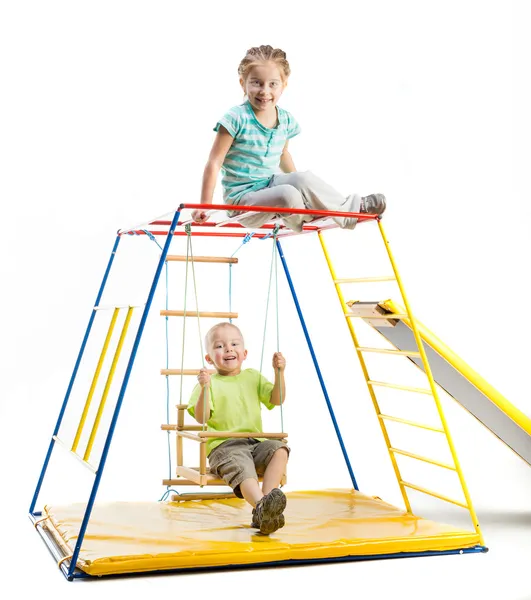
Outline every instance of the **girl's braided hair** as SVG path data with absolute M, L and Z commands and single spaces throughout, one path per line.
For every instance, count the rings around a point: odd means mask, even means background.
M 238 69 L 238 73 L 243 80 L 245 82 L 249 72 L 252 67 L 262 62 L 266 62 L 270 61 L 276 64 L 280 71 L 284 82 L 287 80 L 291 72 L 289 64 L 286 57 L 286 53 L 282 50 L 277 48 L 275 49 L 269 45 L 262 45 L 258 47 L 253 47 L 248 50 L 245 56 L 240 63 Z

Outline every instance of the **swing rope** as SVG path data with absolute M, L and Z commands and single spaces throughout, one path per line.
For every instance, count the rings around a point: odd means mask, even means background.
M 203 341 L 200 322 L 198 296 L 191 235 L 191 227 L 188 223 L 185 227 L 187 238 L 187 245 L 183 318 L 183 339 L 181 351 L 181 371 L 184 370 L 184 362 L 186 327 L 189 266 L 191 261 L 191 267 L 200 344 L 202 368 L 205 368 Z M 260 372 L 262 372 L 271 290 L 273 275 L 273 270 L 275 277 L 275 297 L 277 352 L 280 352 L 279 298 L 278 283 L 278 260 L 277 237 L 280 226 L 276 225 L 272 232 L 258 239 L 264 240 L 272 237 L 273 241 L 268 290 L 260 366 Z M 166 369 L 169 369 L 169 334 L 168 315 L 165 319 L 166 349 Z M 170 391 L 169 376 L 166 374 L 166 418 L 169 425 L 169 407 Z M 229 312 L 232 312 L 232 263 L 229 263 Z M 171 478 L 172 468 L 170 440 L 170 431 L 167 431 L 169 478 Z M 169 306 L 168 281 L 168 266 L 167 261 L 165 265 L 166 293 L 165 307 L 167 311 Z M 231 256 L 231 258 L 246 244 L 250 241 L 255 233 L 248 233 L 240 245 Z M 280 388 L 280 405 L 281 431 L 284 432 L 283 413 L 283 405 L 282 388 Z M 178 491 L 168 486 L 159 501 L 165 501 L 171 492 L 181 495 Z M 179 397 L 179 403 L 183 404 L 183 375 L 181 375 Z M 149 232 L 143 229 L 144 233 L 162 249 L 155 237 Z M 203 432 L 206 428 L 206 422 L 202 422 Z M 232 324 L 232 317 L 228 320 Z M 280 381 L 280 368 L 278 374 Z
M 262 372 L 267 328 L 267 324 L 269 309 L 269 305 L 273 275 L 273 269 L 275 276 L 275 292 L 276 314 L 277 351 L 280 352 L 280 339 L 279 316 L 278 289 L 278 267 L 277 258 L 278 254 L 277 245 L 277 236 L 280 226 L 277 224 L 272 233 L 259 239 L 263 240 L 273 236 L 273 242 L 269 277 L 268 292 L 266 303 L 263 338 L 260 365 L 260 373 Z M 283 407 L 282 386 L 280 386 L 280 406 L 281 428 L 281 432 L 284 432 L 283 413 Z M 280 382 L 280 369 L 278 369 L 278 377 Z

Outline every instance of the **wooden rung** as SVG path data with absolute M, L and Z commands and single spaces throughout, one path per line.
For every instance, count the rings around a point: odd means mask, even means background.
M 395 454 L 406 456 L 414 459 L 441 467 L 449 470 L 456 471 L 456 469 L 454 466 L 444 463 L 419 455 L 402 450 L 391 447 L 388 449 Z
M 198 434 L 199 438 L 252 438 L 256 439 L 260 438 L 269 439 L 284 439 L 288 437 L 288 433 L 274 433 L 252 432 L 241 432 L 219 431 L 205 431 Z
M 200 425 L 177 425 L 177 430 L 180 431 L 202 431 L 203 427 Z
M 238 258 L 229 257 L 209 256 L 197 256 L 191 257 L 176 255 L 167 255 L 166 261 L 186 262 L 188 260 L 198 263 L 230 263 L 234 264 L 238 263 Z
M 420 353 L 413 351 L 407 351 L 388 349 L 375 348 L 365 347 L 357 347 L 357 350 L 363 352 L 368 352 L 386 354 L 400 355 L 407 356 L 416 357 L 420 357 Z
M 227 483 L 223 480 L 209 474 L 203 476 L 205 482 L 201 484 L 199 482 L 200 475 L 198 470 L 185 467 L 178 467 L 178 472 L 183 473 L 182 469 L 186 469 L 195 473 L 190 476 L 185 476 L 174 479 L 163 479 L 163 485 L 168 486 L 196 486 L 200 485 L 215 486 L 223 486 L 227 487 Z M 258 481 L 262 481 L 260 477 Z
M 368 380 L 368 384 L 372 386 L 377 386 L 414 392 L 428 395 L 432 395 L 431 390 L 426 388 L 418 388 L 396 384 L 371 380 Z
M 160 428 L 164 431 L 175 431 L 177 435 L 182 437 L 196 441 L 203 442 L 203 439 L 194 434 L 183 431 L 179 429 L 179 425 L 171 424 L 162 424 Z
M 217 318 L 221 319 L 226 318 L 230 319 L 234 318 L 238 318 L 238 313 L 230 312 L 210 312 L 200 311 L 199 313 L 196 311 L 189 311 L 175 310 L 161 310 L 160 313 L 161 316 L 180 316 L 193 317 Z
M 406 314 L 392 313 L 388 313 L 384 315 L 378 315 L 374 314 L 368 315 L 359 315 L 351 313 L 344 313 L 345 317 L 350 318 L 357 318 L 371 320 L 375 319 L 384 320 L 393 320 L 391 319 L 400 320 L 409 319 L 409 316 Z
M 354 278 L 334 279 L 334 283 L 338 284 L 351 283 L 375 282 L 394 281 L 397 279 L 393 276 L 378 276 L 374 277 Z
M 203 476 L 205 483 L 201 484 L 197 481 L 200 475 L 198 468 L 192 468 L 179 466 L 177 470 L 178 472 L 183 474 L 183 477 L 167 479 L 163 479 L 162 485 L 167 486 L 195 486 L 199 485 L 216 486 L 223 486 L 228 487 L 226 482 L 209 473 Z M 284 486 L 287 482 L 287 478 L 284 473 L 281 480 L 281 485 Z M 262 482 L 263 481 L 263 477 L 259 476 L 257 481 Z M 188 476 L 184 474 L 188 472 Z
M 200 369 L 161 369 L 161 375 L 170 376 L 176 375 L 191 376 L 195 375 L 196 376 L 200 374 Z M 215 374 L 216 372 L 215 370 L 207 369 L 208 374 Z
M 448 502 L 461 507 L 465 509 L 470 510 L 469 506 L 465 504 L 447 497 L 445 496 L 421 487 L 404 481 L 400 481 L 399 483 L 404 486 L 437 498 L 444 501 Z
M 222 500 L 231 499 L 236 497 L 234 493 L 210 493 L 207 492 L 203 493 L 188 493 L 180 495 L 174 493 L 171 498 L 171 502 L 180 502 L 196 500 Z
M 440 433 L 444 433 L 446 432 L 442 429 L 427 425 L 396 417 L 388 415 L 382 414 L 377 415 L 380 419 L 387 420 L 420 428 Z

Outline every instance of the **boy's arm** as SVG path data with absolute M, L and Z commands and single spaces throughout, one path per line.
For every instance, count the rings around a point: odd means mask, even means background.
M 205 386 L 201 390 L 198 401 L 195 406 L 195 418 L 198 423 L 202 425 L 208 421 L 210 417 L 209 387 Z
M 279 405 L 285 403 L 286 393 L 286 389 L 284 375 L 286 361 L 280 352 L 276 352 L 273 357 L 273 366 L 275 370 L 275 379 L 270 401 L 274 405 Z
M 209 388 L 210 384 L 210 376 L 207 369 L 200 369 L 198 377 L 198 382 L 201 387 L 199 397 L 194 409 L 194 417 L 198 423 L 203 424 L 209 420 L 210 416 Z
M 212 204 L 212 201 L 219 171 L 224 161 L 226 155 L 234 140 L 230 133 L 221 125 L 215 138 L 203 175 L 201 195 L 201 204 Z M 208 220 L 204 210 L 193 210 L 192 217 L 196 222 L 202 222 Z
M 286 141 L 280 160 L 280 168 L 282 172 L 286 173 L 297 172 L 295 167 L 294 162 L 290 153 L 288 150 L 288 141 Z

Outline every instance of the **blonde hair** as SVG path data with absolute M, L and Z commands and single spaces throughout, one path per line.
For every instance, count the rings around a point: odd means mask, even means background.
M 279 69 L 284 82 L 286 82 L 291 73 L 290 67 L 286 57 L 286 53 L 282 50 L 278 48 L 274 49 L 271 45 L 262 45 L 262 46 L 250 48 L 240 63 L 238 69 L 238 73 L 243 81 L 245 82 L 252 67 L 264 62 L 274 62 Z
M 226 326 L 232 327 L 236 329 L 243 341 L 243 335 L 240 329 L 235 325 L 229 322 L 222 322 L 215 325 L 209 330 L 205 336 L 205 349 L 208 351 L 212 342 L 213 334 L 219 329 L 223 327 L 228 327 Z

